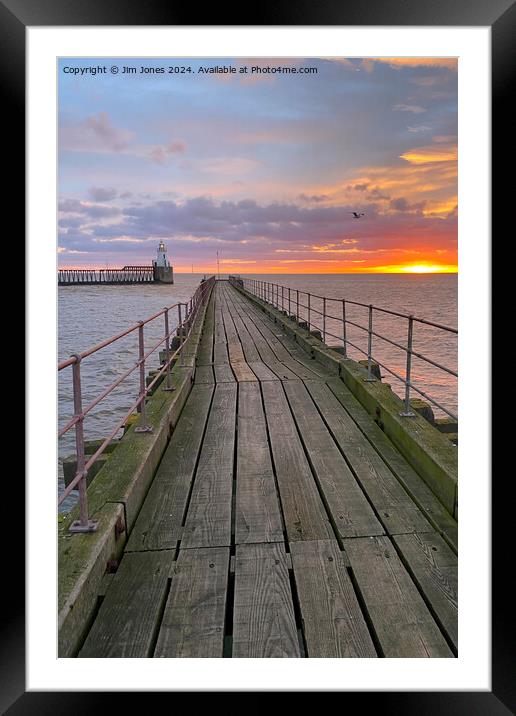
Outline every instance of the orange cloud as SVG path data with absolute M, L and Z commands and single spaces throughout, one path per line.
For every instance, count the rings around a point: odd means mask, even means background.
M 456 149 L 441 146 L 437 147 L 419 148 L 404 154 L 402 163 L 392 166 L 371 166 L 361 168 L 354 174 L 332 184 L 313 185 L 303 188 L 304 194 L 324 197 L 317 206 L 338 206 L 344 204 L 355 206 L 374 204 L 379 214 L 390 214 L 393 210 L 392 201 L 403 197 L 409 205 L 415 205 L 425 201 L 425 207 L 430 206 L 435 214 L 437 205 L 448 205 L 447 214 L 454 209 L 450 204 L 456 205 L 457 176 Z
M 399 57 L 393 58 L 379 57 L 377 58 L 367 58 L 368 61 L 378 62 L 388 64 L 393 68 L 412 67 L 437 67 L 457 70 L 458 58 L 434 57 Z
M 438 144 L 438 146 L 431 145 L 409 150 L 399 157 L 412 164 L 426 164 L 436 162 L 457 162 L 457 145 L 450 145 Z
M 429 202 L 422 210 L 423 215 L 427 217 L 447 216 L 456 212 L 458 207 L 458 199 L 456 195 L 448 200 L 440 202 Z

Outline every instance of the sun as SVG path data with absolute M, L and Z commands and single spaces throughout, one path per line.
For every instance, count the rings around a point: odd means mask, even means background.
M 406 273 L 424 274 L 429 273 L 453 273 L 457 272 L 457 266 L 443 265 L 421 264 L 414 264 L 400 267 L 400 271 Z

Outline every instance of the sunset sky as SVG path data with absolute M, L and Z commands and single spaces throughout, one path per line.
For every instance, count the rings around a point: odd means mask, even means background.
M 60 266 L 97 267 L 150 264 L 160 239 L 164 239 L 175 271 L 215 271 L 218 250 L 221 272 L 258 273 L 416 272 L 457 270 L 457 65 L 455 59 L 347 59 L 341 58 L 156 60 L 96 59 L 59 61 L 59 180 L 58 247 Z M 139 74 L 140 66 L 168 69 L 170 65 L 192 67 L 186 74 Z M 296 74 L 251 73 L 251 66 L 296 67 Z M 235 66 L 235 74 L 198 74 L 199 66 Z M 106 66 L 107 74 L 71 74 L 71 68 Z M 123 65 L 137 68 L 137 74 L 122 73 Z M 299 69 L 317 67 L 317 73 L 299 73 Z M 355 220 L 352 212 L 365 213 Z

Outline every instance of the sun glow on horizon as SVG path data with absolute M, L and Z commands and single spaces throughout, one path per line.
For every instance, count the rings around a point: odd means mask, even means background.
M 374 267 L 370 267 L 371 272 L 400 273 L 420 274 L 443 273 L 458 273 L 458 265 L 440 264 L 435 264 L 427 262 L 429 263 L 420 263 L 397 265 Z
M 457 266 L 449 265 L 437 265 L 417 264 L 415 265 L 410 265 L 402 268 L 400 272 L 409 273 L 415 273 L 419 274 L 426 273 L 455 273 L 459 270 Z

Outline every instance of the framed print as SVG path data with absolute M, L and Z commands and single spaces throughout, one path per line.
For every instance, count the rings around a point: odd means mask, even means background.
M 26 501 L 26 589 L 18 526 L 15 548 L 8 548 L 11 600 L 2 635 L 2 706 L 8 714 L 79 712 L 100 706 L 98 691 L 343 691 L 389 713 L 509 713 L 515 707 L 509 595 L 498 585 L 507 571 L 508 501 L 492 490 L 490 470 L 490 222 L 508 204 L 506 185 L 491 194 L 491 139 L 511 136 L 503 100 L 511 79 L 515 10 L 508 0 L 478 7 L 470 4 L 374 3 L 361 7 L 275 5 L 242 22 L 208 8 L 199 24 L 186 9 L 49 2 L 36 6 L 9 0 L 1 6 L 10 171 L 22 166 L 20 146 L 26 146 L 26 208 L 22 208 L 22 176 L 8 200 L 26 220 L 28 450 L 26 487 L 9 482 L 13 505 Z M 58 462 L 58 512 L 55 507 L 55 458 Z

